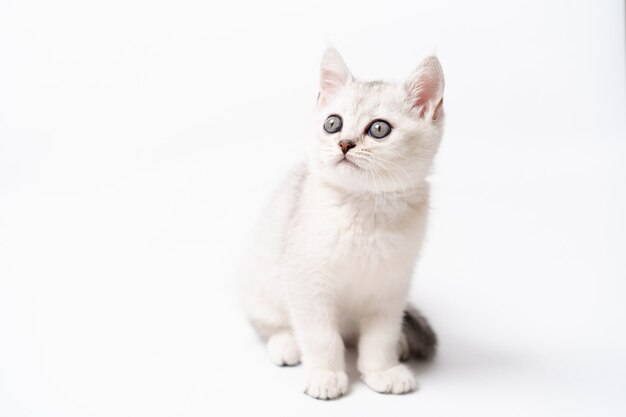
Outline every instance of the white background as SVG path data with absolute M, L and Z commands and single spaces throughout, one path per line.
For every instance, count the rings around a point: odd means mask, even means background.
M 13 1 L 0 2 L 0 416 L 148 416 L 251 415 L 588 416 L 626 416 L 626 131 L 624 3 L 619 1 L 421 2 L 269 2 Z M 446 73 L 447 128 L 433 179 L 432 221 L 412 296 L 431 319 L 440 336 L 441 350 L 435 364 L 414 366 L 421 389 L 401 397 L 378 395 L 364 386 L 354 371 L 354 354 L 349 355 L 351 382 L 349 396 L 334 402 L 318 402 L 302 394 L 302 368 L 280 369 L 270 364 L 260 343 L 239 312 L 233 279 L 250 228 L 283 172 L 304 155 L 307 123 L 316 96 L 319 59 L 329 41 L 340 50 L 356 77 L 402 80 L 424 56 L 436 50 Z

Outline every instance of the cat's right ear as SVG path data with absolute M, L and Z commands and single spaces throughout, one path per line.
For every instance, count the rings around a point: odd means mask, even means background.
M 327 48 L 322 59 L 320 70 L 320 92 L 318 98 L 318 102 L 325 103 L 353 78 L 350 72 L 338 51 L 333 48 Z
M 442 68 L 438 59 L 434 56 L 430 56 L 423 60 L 406 82 L 405 87 L 408 96 L 421 118 L 425 118 L 433 121 L 437 120 L 440 114 L 443 101 L 443 95 L 445 82 Z

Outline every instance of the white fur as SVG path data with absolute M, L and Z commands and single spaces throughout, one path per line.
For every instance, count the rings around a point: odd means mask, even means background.
M 428 57 L 404 84 L 359 82 L 351 75 L 337 51 L 328 49 L 322 62 L 319 99 L 316 107 L 308 162 L 292 172 L 281 186 L 262 220 L 242 277 L 242 293 L 245 309 L 252 324 L 267 339 L 270 359 L 279 366 L 300 363 L 300 352 L 308 373 L 305 392 L 316 398 L 329 399 L 345 393 L 347 388 L 344 360 L 344 343 L 356 343 L 359 351 L 358 368 L 367 384 L 377 392 L 402 393 L 415 389 L 415 380 L 409 369 L 399 363 L 399 354 L 406 354 L 406 340 L 401 333 L 402 316 L 406 306 L 412 272 L 422 244 L 428 212 L 428 186 L 426 179 L 442 135 L 442 114 L 443 74 L 436 58 Z M 379 140 L 367 135 L 367 128 L 374 119 L 386 119 L 394 128 L 389 136 Z M 322 127 L 325 120 L 332 113 L 343 117 L 343 130 L 329 135 Z M 339 140 L 354 140 L 357 145 L 346 154 L 351 163 L 346 162 L 338 144 Z

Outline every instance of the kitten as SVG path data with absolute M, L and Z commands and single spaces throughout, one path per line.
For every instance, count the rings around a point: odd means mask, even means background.
M 254 246 L 242 275 L 242 298 L 249 320 L 266 340 L 270 359 L 277 365 L 296 365 L 302 360 L 308 372 L 305 393 L 317 399 L 333 399 L 345 393 L 348 385 L 344 361 L 344 343 L 355 343 L 358 348 L 358 368 L 366 384 L 377 392 L 399 394 L 414 390 L 416 385 L 412 372 L 399 361 L 413 355 L 426 360 L 434 355 L 436 338 L 427 321 L 407 301 L 411 277 L 422 243 L 427 220 L 429 187 L 426 180 L 442 135 L 444 77 L 437 57 L 427 57 L 404 84 L 359 81 L 354 79 L 336 49 L 327 49 L 321 64 L 320 90 L 316 107 L 308 161 L 296 169 L 281 186 L 260 225 Z

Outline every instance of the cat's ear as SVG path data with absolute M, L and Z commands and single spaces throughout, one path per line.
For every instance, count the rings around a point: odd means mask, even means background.
M 442 68 L 438 60 L 435 56 L 431 56 L 424 59 L 422 62 L 411 75 L 405 84 L 407 95 L 412 104 L 418 111 L 420 117 L 430 120 L 437 120 L 440 114 L 442 108 L 444 87 L 445 82 Z
M 319 101 L 323 102 L 327 100 L 335 94 L 345 85 L 353 79 L 352 75 L 346 65 L 338 51 L 333 48 L 327 48 L 322 59 L 320 69 L 320 88 Z

